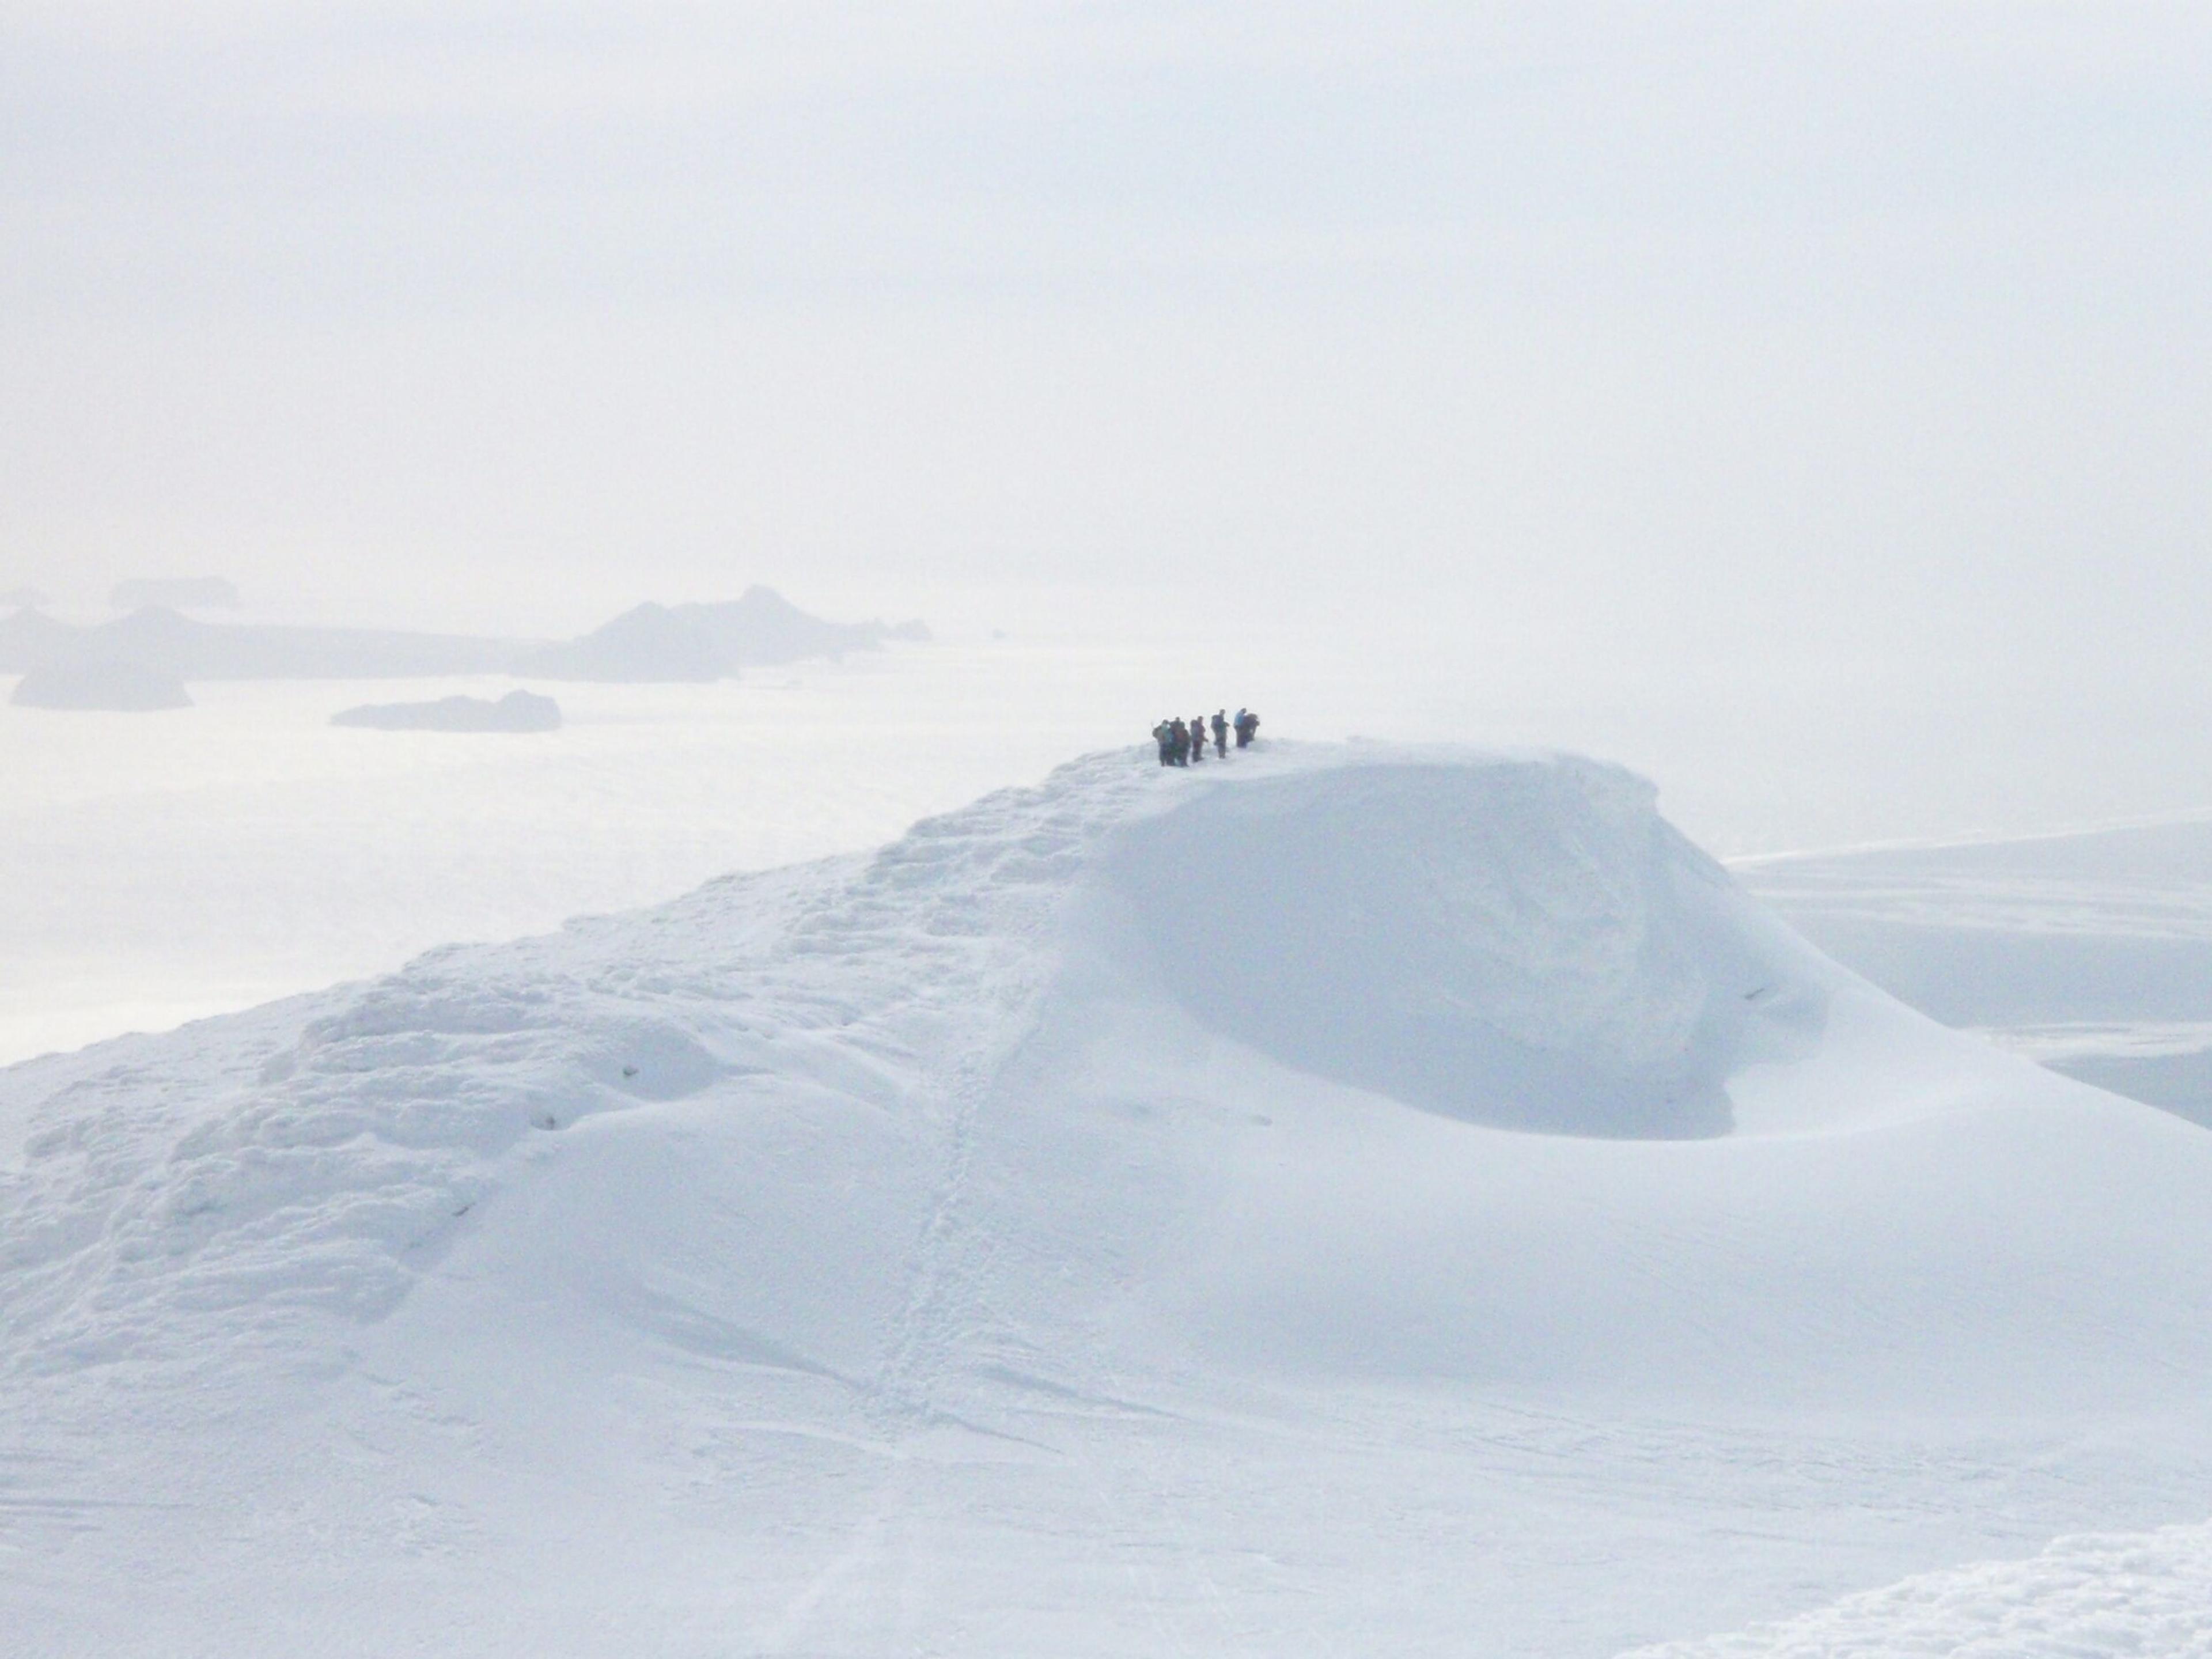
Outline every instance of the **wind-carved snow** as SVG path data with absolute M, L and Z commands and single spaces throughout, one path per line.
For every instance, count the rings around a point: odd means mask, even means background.
M 1722 1133 L 1730 1126 L 1725 1079 L 1750 1061 L 1807 1053 L 1820 1029 L 1826 985 L 1780 937 L 1764 938 L 1724 875 L 1658 820 L 1650 784 L 1597 767 L 1396 765 L 1363 767 L 1320 798 L 1305 780 L 1286 779 L 1214 793 L 1126 836 L 1115 867 L 1164 984 L 1205 1022 L 1288 1064 L 1479 1122 L 1570 1133 L 1667 1137 Z
M 2039 1659 L 2051 1655 L 2190 1656 L 2212 1652 L 2212 1526 L 2173 1527 L 2148 1534 L 2063 1537 L 2028 1560 L 1984 1563 L 1916 1577 L 1791 1620 L 1728 1637 L 1644 1648 L 1623 1659 Z
M 50 1651 L 690 1653 L 1608 1652 L 1781 1617 L 1916 1571 L 2191 1516 L 2212 1471 L 2203 1382 L 2212 1371 L 2212 1158 L 2203 1134 L 1931 1026 L 1819 958 L 1659 820 L 1648 785 L 1591 762 L 1370 747 L 1252 753 L 1187 773 L 1109 754 L 916 827 L 878 854 L 716 882 L 679 902 L 513 945 L 441 950 L 390 978 L 0 1073 L 0 1622 Z

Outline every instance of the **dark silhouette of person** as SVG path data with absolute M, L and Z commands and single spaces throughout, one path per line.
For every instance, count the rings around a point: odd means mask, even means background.
M 1152 730 L 1158 749 L 1159 764 L 1164 768 L 1172 765 L 1172 729 L 1168 720 L 1164 719 Z
M 1259 715 L 1241 708 L 1234 726 L 1239 749 L 1248 748 L 1255 738 L 1260 723 Z
M 1189 726 L 1193 763 L 1203 762 L 1206 747 L 1206 729 L 1204 715 L 1194 716 Z
M 1226 758 L 1228 725 L 1225 715 L 1225 710 L 1218 710 L 1212 718 L 1211 724 L 1218 758 Z
M 1175 717 L 1171 723 L 1171 744 L 1172 763 L 1180 766 L 1187 765 L 1190 747 L 1190 732 L 1182 717 Z

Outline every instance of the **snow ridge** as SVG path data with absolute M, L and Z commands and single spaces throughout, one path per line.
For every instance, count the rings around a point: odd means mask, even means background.
M 492 1192 L 500 1160 L 524 1138 L 639 1103 L 685 1098 L 714 1085 L 830 1087 L 884 1106 L 957 1118 L 953 1101 L 1019 1033 L 1021 1012 L 1041 982 L 1040 950 L 1084 848 L 1127 798 L 1127 767 L 1118 758 L 1077 763 L 1042 790 L 1010 791 L 915 828 L 878 855 L 721 881 L 656 911 L 575 923 L 550 939 L 435 951 L 389 978 L 187 1029 L 163 1064 L 102 1065 L 105 1044 L 60 1069 L 75 1074 L 42 1099 L 11 1106 L 30 1122 L 20 1164 L 0 1177 L 0 1306 L 16 1336 L 0 1362 L 45 1367 L 173 1356 L 186 1339 L 164 1310 L 235 1316 L 242 1335 L 272 1340 L 313 1309 L 371 1321 L 390 1311 L 459 1222 Z

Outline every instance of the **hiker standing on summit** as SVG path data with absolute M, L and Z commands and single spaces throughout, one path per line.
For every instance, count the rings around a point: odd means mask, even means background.
M 1258 716 L 1242 708 L 1232 722 L 1222 709 L 1209 717 L 1201 713 L 1187 721 L 1180 715 L 1162 720 L 1151 731 L 1157 744 L 1161 766 L 1184 766 L 1204 762 L 1209 726 L 1216 758 L 1227 758 L 1229 734 L 1233 731 L 1239 750 L 1250 746 L 1259 725 Z

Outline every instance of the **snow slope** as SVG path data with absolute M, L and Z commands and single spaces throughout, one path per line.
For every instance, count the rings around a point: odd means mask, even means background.
M 1738 872 L 1747 886 L 1832 956 L 1943 1023 L 1977 1030 L 2074 1078 L 2212 1124 L 2212 826 L 2201 817 L 2061 834 L 1751 860 Z
M 1790 935 L 1657 817 L 1648 785 L 1591 762 L 1363 746 L 1275 750 L 1183 773 L 1109 754 L 918 826 L 880 854 L 715 883 L 675 903 L 507 946 L 443 950 L 387 978 L 0 1073 L 0 1623 L 48 1653 L 1600 1653 L 1784 1616 L 1918 1570 L 2037 1549 L 2056 1534 L 2201 1517 L 2212 1470 L 2203 1385 L 2212 1372 L 2212 1142 L 2197 1127 L 2057 1078 L 1908 1012 Z

